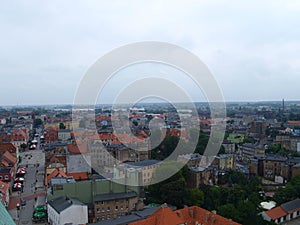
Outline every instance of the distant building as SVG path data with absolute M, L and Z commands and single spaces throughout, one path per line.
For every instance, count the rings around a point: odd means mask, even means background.
M 234 169 L 235 167 L 235 158 L 233 154 L 222 154 L 215 157 L 216 164 L 217 164 L 219 169 Z
M 224 146 L 225 153 L 229 153 L 230 154 L 235 153 L 235 145 L 232 141 L 228 140 L 224 140 L 222 144 L 223 148 Z
M 261 157 L 265 156 L 265 147 L 262 145 L 258 145 L 250 143 L 246 143 L 240 146 L 239 147 L 239 151 L 244 159 L 250 159 L 254 157 Z
M 256 134 L 260 135 L 264 135 L 267 128 L 267 124 L 266 121 L 260 120 L 256 121 L 253 121 L 251 124 L 250 132 Z
M 73 224 L 87 224 L 88 222 L 88 210 L 87 206 L 78 200 L 73 198 L 71 198 L 64 196 L 62 196 L 48 201 L 48 205 L 47 209 L 48 213 L 48 222 L 52 225 Z
M 217 171 L 215 168 L 211 167 L 206 168 L 199 166 L 195 167 L 190 167 L 188 172 L 187 179 L 187 183 L 190 188 L 199 188 L 200 184 L 211 185 L 217 183 Z

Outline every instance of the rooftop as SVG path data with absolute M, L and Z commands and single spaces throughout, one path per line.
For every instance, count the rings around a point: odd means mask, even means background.
M 94 198 L 94 202 L 105 201 L 111 200 L 124 199 L 133 198 L 137 196 L 138 195 L 134 192 L 123 192 L 121 193 L 113 193 L 105 194 L 95 195 Z
M 73 205 L 84 205 L 83 203 L 76 199 L 67 197 L 68 196 L 61 196 L 56 198 L 55 198 L 49 201 L 48 200 L 48 205 L 52 207 L 57 213 L 60 213 L 66 209 Z

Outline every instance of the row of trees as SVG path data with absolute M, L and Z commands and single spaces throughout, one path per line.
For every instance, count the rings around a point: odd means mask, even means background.
M 296 176 L 292 178 L 290 182 L 289 181 L 285 187 L 280 187 L 276 192 L 274 196 L 274 201 L 279 205 L 288 201 L 290 201 L 300 197 L 300 176 Z
M 229 218 L 244 225 L 254 225 L 252 224 L 268 225 L 275 224 L 263 220 L 259 214 L 261 210 L 259 203 L 261 202 L 259 192 L 261 189 L 261 180 L 257 177 L 247 178 L 244 174 L 237 171 L 230 171 L 225 178 L 228 182 L 232 183 L 232 187 L 226 186 L 216 186 L 202 185 L 198 188 L 188 188 L 186 179 L 188 170 L 187 166 L 184 166 L 180 171 L 168 179 L 160 183 L 149 186 L 146 190 L 146 199 L 145 203 L 155 203 L 162 204 L 166 202 L 179 208 L 186 206 L 184 205 L 191 206 L 193 205 L 202 207 L 211 211 L 216 210 L 219 215 Z

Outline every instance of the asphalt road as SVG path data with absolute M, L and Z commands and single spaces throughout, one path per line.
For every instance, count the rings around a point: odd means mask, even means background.
M 16 220 L 16 224 L 26 224 L 30 225 L 33 224 L 32 221 L 33 210 L 37 205 L 36 201 L 39 197 L 39 202 L 45 202 L 46 194 L 44 184 L 44 175 L 45 167 L 44 169 L 45 161 L 45 154 L 39 147 L 39 142 L 37 150 L 31 150 L 24 152 L 20 153 L 22 160 L 19 167 L 27 167 L 27 172 L 25 176 L 25 179 L 23 193 L 18 194 L 16 192 L 11 196 L 9 208 L 12 212 L 11 213 Z M 21 199 L 25 199 L 27 203 L 25 206 L 23 206 L 19 212 L 15 209 L 17 204 Z

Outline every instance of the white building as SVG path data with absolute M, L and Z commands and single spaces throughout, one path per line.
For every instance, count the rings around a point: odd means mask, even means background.
M 48 212 L 48 221 L 51 225 L 55 225 L 76 224 L 87 224 L 88 222 L 88 210 L 87 205 L 84 205 L 83 203 L 76 199 L 70 198 L 65 196 L 61 196 L 56 198 L 49 201 L 48 202 L 48 206 L 47 210 Z

